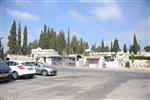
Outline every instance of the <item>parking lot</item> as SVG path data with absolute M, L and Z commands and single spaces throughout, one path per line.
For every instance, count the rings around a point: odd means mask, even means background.
M 0 90 L 1 88 L 0 95 L 1 100 L 106 100 L 111 99 L 131 100 L 135 99 L 142 100 L 148 100 L 150 97 L 150 73 L 146 72 L 134 72 L 123 70 L 110 70 L 104 69 L 106 70 L 97 69 L 69 68 L 65 67 L 63 68 L 59 67 L 55 67 L 58 69 L 58 75 L 56 76 L 44 76 L 36 75 L 34 78 L 30 79 L 19 79 L 15 81 L 0 84 Z

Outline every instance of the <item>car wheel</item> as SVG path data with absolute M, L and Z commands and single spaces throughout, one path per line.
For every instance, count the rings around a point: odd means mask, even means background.
M 42 75 L 45 76 L 49 75 L 48 74 L 48 72 L 44 70 L 43 72 L 42 70 Z
M 12 77 L 15 81 L 18 77 L 18 73 L 17 72 L 14 72 L 12 73 Z

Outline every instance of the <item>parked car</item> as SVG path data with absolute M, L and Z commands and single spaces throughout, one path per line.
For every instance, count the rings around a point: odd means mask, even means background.
M 35 62 L 36 73 L 39 74 L 44 75 L 42 76 L 52 75 L 56 76 L 57 74 L 57 69 L 55 67 L 51 67 L 48 65 L 44 63 L 40 62 Z
M 18 79 L 16 78 L 21 77 L 32 78 L 36 73 L 36 71 L 33 63 L 26 61 L 5 61 L 6 64 L 11 68 L 12 72 L 12 78 L 14 79 Z
M 4 61 L 0 61 L 0 82 L 5 81 L 10 81 L 12 76 L 12 72 L 10 67 L 7 65 L 6 65 Z

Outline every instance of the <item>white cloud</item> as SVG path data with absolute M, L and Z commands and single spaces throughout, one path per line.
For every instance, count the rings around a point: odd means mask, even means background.
M 95 17 L 101 20 L 105 20 L 118 19 L 122 19 L 124 16 L 123 12 L 119 6 L 115 1 L 111 1 L 113 2 L 100 2 L 101 6 L 93 7 L 93 8 L 91 12 L 93 15 Z
M 97 1 L 86 0 L 88 1 L 79 1 L 82 2 L 89 2 L 87 3 L 91 4 L 91 10 L 87 13 L 89 14 L 85 16 L 85 15 L 75 10 L 73 10 L 69 11 L 69 15 L 75 19 L 78 20 L 84 20 L 89 19 L 87 20 L 95 19 L 95 18 L 100 20 L 103 21 L 112 20 L 116 19 L 117 20 L 121 20 L 125 18 L 125 16 L 121 8 L 118 3 L 114 0 L 105 1 L 101 0 L 103 1 L 95 0 Z
M 39 18 L 37 15 L 29 13 L 30 12 L 21 11 L 14 9 L 10 10 L 12 9 L 6 9 L 6 12 L 10 15 L 14 17 L 20 18 L 21 19 L 33 21 L 37 21 Z
M 70 10 L 69 13 L 70 16 L 76 20 L 85 20 L 85 16 L 75 10 Z

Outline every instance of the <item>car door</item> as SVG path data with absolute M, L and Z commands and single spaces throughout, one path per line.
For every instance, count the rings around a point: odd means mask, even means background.
M 36 68 L 36 72 L 37 74 L 41 74 L 42 70 L 41 66 L 39 65 L 41 64 L 36 63 L 36 67 L 34 68 Z

